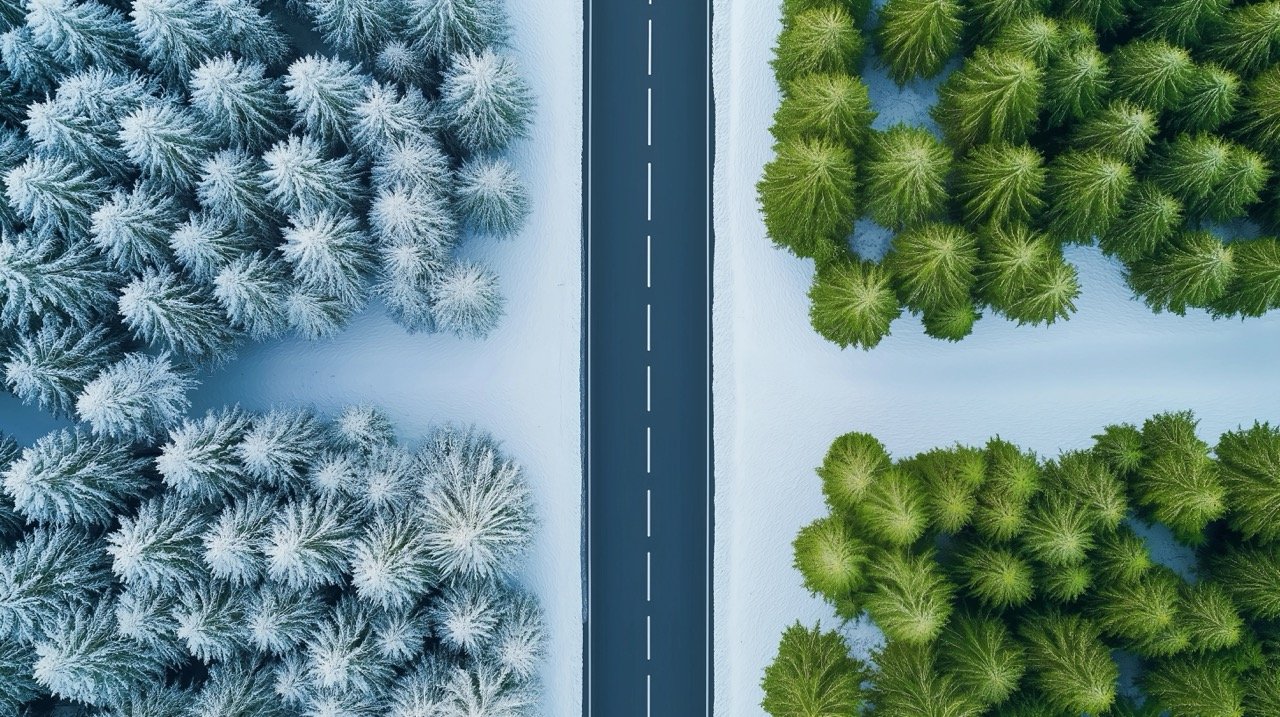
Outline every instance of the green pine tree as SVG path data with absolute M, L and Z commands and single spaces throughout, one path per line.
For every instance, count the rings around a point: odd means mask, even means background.
M 761 706 L 773 717 L 833 717 L 858 713 L 864 702 L 863 683 L 869 672 L 867 666 L 848 654 L 848 647 L 842 637 L 834 631 L 822 632 L 820 624 L 808 630 L 797 622 L 784 631 L 775 659 L 765 670 L 762 685 L 765 695 Z

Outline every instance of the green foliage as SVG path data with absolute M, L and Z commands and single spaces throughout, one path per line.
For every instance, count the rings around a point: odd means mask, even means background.
M 822 632 L 820 624 L 809 630 L 797 622 L 783 633 L 777 656 L 765 671 L 762 684 L 765 695 L 761 706 L 774 717 L 837 717 L 857 713 L 863 702 L 862 683 L 868 670 L 862 662 L 849 656 L 846 642 L 834 631 Z
M 944 672 L 952 676 L 963 691 L 982 704 L 993 705 L 1006 701 L 1016 690 L 1025 670 L 1024 652 L 1003 623 L 995 619 L 966 616 L 959 616 L 951 622 L 939 640 L 939 661 Z
M 1096 549 L 1091 556 L 1091 563 L 1104 581 L 1119 583 L 1132 583 L 1138 580 L 1155 565 L 1154 561 L 1145 541 L 1126 524 L 1116 530 L 1099 537 Z
M 775 159 L 768 164 L 758 188 L 768 234 L 777 244 L 788 248 L 798 256 L 814 258 L 822 262 L 833 258 L 837 252 L 837 243 L 850 233 L 856 215 L 856 179 L 853 155 L 847 147 L 826 139 L 793 139 L 779 142 Z
M 851 75 L 856 73 L 864 47 L 864 40 L 848 11 L 836 4 L 828 4 L 796 14 L 784 28 L 778 39 L 773 66 L 780 85 L 785 88 L 793 81 L 805 75 L 822 73 Z
M 876 37 L 879 54 L 889 70 L 889 75 L 900 85 L 916 77 L 931 77 L 941 72 L 946 62 L 958 49 L 964 28 L 962 19 L 963 5 L 955 0 L 887 0 L 879 12 L 879 25 Z
M 1050 705 L 1065 712 L 1096 714 L 1105 713 L 1115 701 L 1119 671 L 1102 641 L 1098 627 L 1088 619 L 1074 615 L 1049 612 L 1028 618 L 1019 633 L 1025 642 L 1031 683 L 1038 687 Z
M 1045 107 L 1047 111 L 1049 124 L 1057 126 L 1082 119 L 1100 109 L 1110 89 L 1110 69 L 1108 59 L 1093 42 L 1068 49 L 1050 59 L 1045 78 Z
M 1234 245 L 1226 244 L 1209 232 L 1183 232 L 1152 258 L 1137 263 L 1130 271 L 1129 282 L 1155 311 L 1168 310 L 1183 316 L 1190 307 L 1209 308 L 1223 298 L 1236 275 L 1234 252 Z
M 865 502 L 858 507 L 856 515 L 871 541 L 897 546 L 911 545 L 923 535 L 928 526 L 928 515 L 924 492 L 917 478 L 909 472 L 895 467 L 888 470 L 870 486 Z
M 1125 199 L 1119 216 L 1099 238 L 1099 244 L 1103 251 L 1126 262 L 1136 262 L 1152 256 L 1174 236 L 1183 221 L 1183 204 L 1152 182 L 1143 180 L 1137 183 L 1134 189 Z
M 1196 421 L 1190 412 L 1160 414 L 1146 421 L 1142 430 L 1144 459 L 1133 485 L 1136 501 L 1151 511 L 1155 518 L 1169 526 L 1179 538 L 1191 543 L 1199 543 L 1203 538 L 1203 532 L 1208 523 L 1222 516 L 1226 509 L 1226 490 L 1220 478 L 1217 465 L 1208 455 L 1209 447 L 1196 434 Z
M 1130 43 L 1115 50 L 1112 55 L 1112 69 L 1113 89 L 1116 95 L 1156 112 L 1167 110 L 1179 106 L 1194 76 L 1195 66 L 1189 52 L 1184 48 L 1162 41 L 1150 41 L 1144 40 Z
M 977 238 L 956 224 L 928 223 L 909 228 L 896 236 L 886 262 L 895 279 L 901 297 L 907 306 L 915 310 L 933 310 L 966 305 L 976 280 L 975 272 L 978 262 Z
M 991 43 L 992 48 L 1031 59 L 1039 66 L 1044 67 L 1052 56 L 1061 51 L 1064 42 L 1059 24 L 1056 20 L 1037 13 L 1020 16 L 1011 20 L 997 31 Z
M 883 226 L 894 228 L 914 225 L 930 219 L 937 219 L 945 214 L 948 198 L 946 182 L 952 166 L 952 152 L 928 130 L 903 125 L 897 125 L 884 132 L 873 134 L 869 142 L 863 177 L 866 211 L 872 219 Z
M 1168 123 L 1171 127 L 1189 132 L 1214 131 L 1232 119 L 1241 96 L 1241 82 L 1235 74 L 1215 64 L 1197 65 L 1189 77 L 1186 89 L 1176 112 L 1170 112 L 1166 115 Z
M 1056 4 L 1063 15 L 1076 18 L 1089 24 L 1104 34 L 1108 34 L 1116 30 L 1126 22 L 1126 2 L 1122 0 L 1057 0 Z
M 837 5 L 848 11 L 855 22 L 860 25 L 864 23 L 870 11 L 871 5 L 870 0 L 783 0 L 783 17 L 784 23 L 790 23 L 798 16 L 807 11 L 826 8 Z
M 1114 471 L 1123 476 L 1131 476 L 1140 466 L 1143 458 L 1141 430 L 1131 424 L 1119 424 L 1106 427 L 1101 434 L 1093 436 L 1095 443 L 1094 450 Z
M 1234 647 L 1242 640 L 1246 630 L 1244 620 L 1225 589 L 1217 582 L 1201 582 L 1183 586 L 1183 596 L 1178 618 L 1181 628 L 1185 630 L 1192 648 L 1201 651 L 1215 651 Z
M 953 676 L 938 670 L 936 652 L 932 647 L 912 644 L 891 639 L 885 647 L 872 655 L 875 663 L 871 692 L 876 714 L 886 717 L 978 717 L 984 710 Z
M 1237 280 L 1226 296 L 1218 302 L 1215 311 L 1222 314 L 1248 316 L 1261 316 L 1266 312 L 1280 307 L 1280 241 L 1272 237 L 1264 237 L 1255 239 L 1236 241 L 1232 245 Z
M 977 35 L 981 39 L 987 39 L 1016 20 L 1047 12 L 1049 4 L 1048 0 L 970 0 L 965 4 L 968 12 L 966 24 L 969 30 Z
M 1060 155 L 1050 164 L 1047 194 L 1056 200 L 1047 213 L 1050 234 L 1063 241 L 1087 241 L 1093 236 L 1103 234 L 1119 216 L 1126 198 L 1135 183 L 1133 171 L 1128 164 L 1099 153 L 1072 150 Z
M 1246 538 L 1257 539 L 1270 543 L 1280 541 L 1280 431 L 1265 423 L 1256 423 L 1250 428 L 1226 433 L 1220 439 L 1215 451 L 1222 480 L 1226 487 L 1231 510 L 1227 520 L 1232 528 Z
M 1280 548 L 1273 544 L 1266 547 L 1229 546 L 1211 562 L 1213 577 L 1245 615 L 1253 618 L 1266 620 L 1280 617 Z
M 930 111 L 950 142 L 960 151 L 976 144 L 1002 141 L 1020 143 L 1028 137 L 1034 128 L 1043 99 L 1044 87 L 1042 70 L 1031 59 L 1008 52 L 979 48 L 965 62 L 938 90 L 938 104 Z
M 1064 319 L 1074 311 L 1074 300 L 1080 295 L 1076 269 L 1065 261 L 1059 247 L 1046 236 L 1018 223 L 1003 229 L 993 224 L 982 234 L 982 259 L 978 290 L 986 302 L 1009 318 L 1021 324 L 1050 324 L 1059 319 Z
M 1224 13 L 1231 5 L 1231 0 L 1163 0 L 1159 2 L 1135 4 L 1143 34 L 1153 38 L 1161 38 L 1180 46 L 1197 46 L 1205 34 L 1216 28 Z
M 1093 575 L 1089 566 L 1084 563 L 1064 566 L 1042 567 L 1039 572 L 1039 588 L 1046 598 L 1057 603 L 1064 604 L 1073 603 L 1087 592 L 1093 584 Z
M 1156 113 L 1138 105 L 1122 100 L 1113 102 L 1098 112 L 1085 119 L 1074 131 L 1072 137 L 1073 146 L 1079 149 L 1097 151 L 1103 154 L 1115 157 L 1132 164 L 1143 159 L 1157 132 Z
M 1227 12 L 1221 26 L 1214 34 L 1206 49 L 1208 54 L 1230 69 L 1247 77 L 1272 64 L 1280 51 L 1280 2 L 1270 0 L 1239 5 Z
M 871 584 L 864 601 L 867 612 L 890 640 L 923 646 L 937 638 L 948 621 L 953 610 L 952 599 L 955 589 L 937 565 L 935 556 L 932 551 L 915 554 L 894 550 L 882 550 L 872 556 L 869 569 Z
M 808 74 L 791 82 L 774 117 L 773 136 L 779 140 L 798 138 L 824 138 L 853 147 L 861 146 L 870 130 L 871 124 L 877 113 L 872 109 L 867 87 L 859 78 L 843 74 Z
M 804 578 L 805 588 L 854 616 L 859 610 L 852 600 L 852 595 L 866 584 L 867 546 L 858 539 L 843 519 L 835 517 L 820 518 L 802 530 L 794 541 L 794 564 Z
M 1179 579 L 1166 569 L 1147 570 L 1143 575 L 1132 581 L 1115 580 L 1100 584 L 1095 596 L 1096 605 L 1090 613 L 1104 633 L 1118 640 L 1127 648 L 1141 655 L 1149 657 L 1171 654 L 1190 642 L 1180 618 L 1181 601 Z M 1170 633 L 1176 633 L 1174 639 L 1170 639 Z
M 948 450 L 936 450 L 922 455 L 910 462 L 908 469 L 919 474 L 925 487 L 926 499 L 930 512 L 932 526 L 938 530 L 947 533 L 957 533 L 969 523 L 976 506 L 976 494 L 984 479 L 985 460 L 982 452 L 971 448 L 958 447 Z
M 811 302 L 810 317 L 814 329 L 822 336 L 842 347 L 854 346 L 865 349 L 874 348 L 890 331 L 890 325 L 901 315 L 902 307 L 894 290 L 890 273 L 882 266 L 865 261 L 849 258 L 835 260 L 819 267 L 809 294 Z
M 959 559 L 959 574 L 966 592 L 979 600 L 985 607 L 1000 609 L 1022 606 L 1029 602 L 1035 589 L 1032 565 L 1012 549 L 995 545 L 978 544 L 961 553 Z
M 882 443 L 872 436 L 864 433 L 850 433 L 842 436 L 832 443 L 818 472 L 823 484 L 823 490 L 828 506 L 835 511 L 847 514 L 853 512 L 866 497 L 872 484 L 891 466 L 891 461 Z
M 1095 540 L 1091 518 L 1087 510 L 1068 496 L 1053 495 L 1040 498 L 1033 505 L 1025 528 L 1021 535 L 1023 547 L 1030 556 L 1051 567 L 1062 568 L 1083 563 Z
M 1272 67 L 1254 78 L 1248 85 L 1242 107 L 1244 120 L 1241 127 L 1242 134 L 1257 147 L 1267 152 L 1273 156 L 1280 152 L 1280 67 Z
M 1125 486 L 1101 458 L 1089 452 L 1075 451 L 1062 454 L 1056 462 L 1050 462 L 1045 471 L 1046 493 L 1077 501 L 1088 514 L 1093 525 L 1105 533 L 1116 530 L 1125 518 L 1129 509 Z
M 1151 699 L 1174 715 L 1189 717 L 1242 717 L 1246 714 L 1244 708 L 1244 689 L 1240 682 L 1238 673 L 1220 660 L 1208 655 L 1193 655 L 1158 661 L 1147 670 L 1143 678 L 1143 685 Z
M 978 496 L 973 518 L 974 527 L 980 535 L 992 540 L 1007 541 L 1019 534 L 1024 526 L 1031 499 L 1039 491 L 1040 471 L 1034 454 L 1022 452 L 1015 446 L 998 438 L 990 440 L 986 449 L 986 484 Z
M 1031 145 L 985 144 L 974 147 L 958 165 L 956 190 L 963 207 L 965 221 L 973 227 L 989 223 L 999 226 L 1020 222 L 1027 223 L 1037 218 L 1045 206 L 1044 189 L 1047 175 L 1042 154 Z
M 921 319 L 926 335 L 938 339 L 955 342 L 959 341 L 971 334 L 974 326 L 981 315 L 975 304 L 967 300 L 958 304 L 924 308 L 921 312 Z

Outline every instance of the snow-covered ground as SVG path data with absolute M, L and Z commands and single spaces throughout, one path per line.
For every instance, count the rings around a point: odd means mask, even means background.
M 1046 328 L 1017 327 L 994 316 L 981 319 L 973 336 L 959 344 L 945 344 L 925 337 L 917 319 L 905 317 L 893 326 L 894 334 L 873 352 L 841 351 L 810 331 L 807 318 L 811 265 L 771 247 L 757 209 L 754 186 L 770 154 L 769 122 L 778 101 L 768 62 L 779 25 L 777 0 L 716 0 L 715 92 L 717 102 L 715 336 L 716 479 L 715 626 L 717 714 L 735 717 L 762 715 L 760 679 L 784 627 L 797 620 L 836 626 L 834 613 L 806 592 L 791 565 L 791 540 L 801 527 L 825 512 L 815 469 L 833 437 L 852 430 L 871 431 L 898 457 L 957 441 L 979 443 L 995 433 L 1045 454 L 1090 444 L 1090 436 L 1108 422 L 1138 421 L 1160 410 L 1191 408 L 1201 417 L 1202 436 L 1211 442 L 1223 431 L 1254 419 L 1280 421 L 1280 381 L 1275 378 L 1280 352 L 1280 316 L 1248 321 L 1213 321 L 1204 315 L 1155 315 L 1129 295 L 1117 266 L 1093 249 L 1073 248 L 1068 257 L 1079 266 L 1084 293 L 1070 322 Z M 877 125 L 920 119 L 933 94 L 923 84 L 900 92 L 890 82 L 870 78 L 882 115 Z
M 466 252 L 497 270 L 507 302 L 505 318 L 493 335 L 483 341 L 406 334 L 375 306 L 356 319 L 352 327 L 333 339 L 319 342 L 285 341 L 250 347 L 228 367 L 203 379 L 193 398 L 195 413 L 233 401 L 255 410 L 276 406 L 311 406 L 331 414 L 352 403 L 374 404 L 386 410 L 408 440 L 418 440 L 430 426 L 442 422 L 473 423 L 493 433 L 523 468 L 532 486 L 542 524 L 523 581 L 542 598 L 552 640 L 543 671 L 544 694 L 542 715 L 556 716 L 580 714 L 582 657 L 580 387 L 582 27 L 582 0 L 514 0 L 508 4 L 513 26 L 512 48 L 539 102 L 530 137 L 518 143 L 511 158 L 530 186 L 533 214 L 524 232 L 509 240 L 469 240 Z M 0 393 L 0 426 L 26 444 L 58 424 Z

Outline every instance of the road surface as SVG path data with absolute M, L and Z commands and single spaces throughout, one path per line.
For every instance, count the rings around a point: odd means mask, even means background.
M 584 710 L 592 717 L 711 715 L 711 497 L 710 344 L 711 222 L 709 177 L 711 149 L 710 0 L 587 0 L 586 126 L 585 376 L 587 609 Z

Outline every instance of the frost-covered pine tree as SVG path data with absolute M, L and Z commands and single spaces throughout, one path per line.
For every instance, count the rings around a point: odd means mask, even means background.
M 334 296 L 306 289 L 300 288 L 290 293 L 286 300 L 286 309 L 289 326 L 300 336 L 312 340 L 333 336 L 343 329 L 351 319 L 362 307 L 362 299 L 361 295 Z
M 11 169 L 5 176 L 5 190 L 10 203 L 20 217 L 42 236 L 59 235 L 68 238 L 77 238 L 88 232 L 91 222 L 91 215 L 106 197 L 108 190 L 106 182 L 72 162 L 64 159 L 32 155 L 22 164 Z
M 428 62 L 428 58 L 404 40 L 392 40 L 385 43 L 378 51 L 374 63 L 375 75 L 384 80 L 398 83 L 402 85 L 414 85 L 420 87 L 434 86 L 432 69 Z
M 256 416 L 236 449 L 236 454 L 249 475 L 264 485 L 275 488 L 287 488 L 297 483 L 311 457 L 322 448 L 325 437 L 322 429 L 315 417 L 308 412 L 279 410 Z
M 24 160 L 33 148 L 25 133 L 14 127 L 0 126 L 0 175 L 5 175 Z M 15 233 L 19 227 L 19 218 L 14 208 L 6 201 L 0 201 L 0 233 Z
M 168 686 L 157 686 L 140 691 L 132 692 L 112 709 L 112 714 L 117 714 L 121 717 L 162 717 L 166 715 L 183 715 L 190 714 L 194 697 L 190 691 Z
M 469 150 L 487 152 L 500 151 L 512 141 L 525 135 L 529 126 L 533 109 L 533 96 L 512 59 L 487 48 L 481 52 L 455 55 L 441 85 L 441 107 L 451 132 Z
M 385 43 L 399 34 L 404 27 L 404 17 L 405 3 L 400 0 L 305 0 L 305 6 L 326 43 L 341 50 L 354 52 L 360 58 L 372 58 Z
M 271 671 L 264 665 L 252 660 L 239 660 L 219 663 L 211 667 L 208 679 L 201 687 L 188 714 L 194 717 L 288 717 L 293 713 L 284 709 L 274 691 Z
M 445 688 L 453 667 L 452 662 L 439 654 L 429 653 L 411 670 L 405 672 L 396 678 L 389 696 L 390 717 L 413 717 L 439 714 L 445 698 Z
M 142 171 L 144 177 L 155 179 L 176 192 L 186 191 L 195 185 L 202 165 L 211 155 L 212 142 L 197 116 L 190 110 L 174 102 L 161 101 L 146 103 L 121 120 L 118 137 L 131 162 Z
M 444 586 L 431 608 L 431 617 L 434 633 L 445 647 L 457 653 L 477 659 L 486 654 L 496 637 L 503 606 L 501 589 L 494 582 L 464 579 L 452 581 Z
M 317 628 L 329 608 L 320 598 L 316 591 L 308 589 L 292 590 L 273 582 L 261 585 L 250 597 L 246 610 L 245 622 L 250 642 L 260 652 L 281 656 L 298 655 L 298 648 L 315 636 Z
M 218 151 L 202 164 L 196 191 L 201 207 L 211 214 L 233 222 L 244 232 L 256 232 L 272 227 L 278 222 L 278 216 L 267 197 L 267 190 L 263 182 L 263 176 L 266 166 L 261 159 L 242 149 L 232 148 Z
M 393 139 L 380 148 L 371 170 L 371 184 L 377 191 L 386 191 L 398 186 L 425 186 L 444 193 L 452 183 L 452 171 L 449 158 L 440 147 L 438 141 L 430 135 L 420 134 Z
M 93 436 L 79 429 L 63 429 L 41 438 L 3 473 L 3 488 L 19 512 L 32 522 L 59 525 L 74 524 L 89 528 L 110 526 L 117 514 L 124 512 L 130 503 L 143 495 L 151 484 L 144 472 L 146 461 L 134 455 L 127 445 Z
M 293 588 L 317 588 L 340 583 L 346 571 L 359 525 L 357 518 L 348 508 L 336 501 L 297 500 L 286 504 L 278 514 L 263 548 L 267 561 L 268 576 L 273 580 Z
M 28 104 L 26 120 L 22 123 L 30 140 L 47 155 L 70 159 L 79 165 L 93 170 L 94 174 L 124 181 L 133 171 L 114 134 L 114 123 L 105 126 L 86 113 L 73 110 L 57 99 Z
M 46 318 L 39 330 L 18 336 L 8 353 L 4 365 L 5 385 L 18 398 L 59 416 L 73 416 L 76 397 L 88 382 L 118 357 L 119 345 L 106 326 L 98 326 L 87 329 L 64 323 L 51 316 Z
M 380 261 L 382 269 L 382 279 L 374 288 L 396 322 L 409 332 L 427 332 L 435 330 L 435 320 L 429 290 L 434 276 L 444 268 L 441 260 L 431 251 L 424 247 L 411 244 L 380 246 Z
M 174 85 L 186 81 L 192 69 L 211 57 L 226 38 L 218 35 L 214 16 L 208 3 L 203 0 L 133 0 L 130 15 L 132 28 L 142 55 L 152 70 Z
M 247 494 L 250 488 L 250 484 L 235 450 L 251 425 L 251 418 L 237 406 L 209 412 L 200 419 L 188 419 L 169 432 L 168 442 L 161 446 L 155 464 L 167 489 L 194 501 L 214 503 Z
M 267 538 L 272 519 L 279 506 L 274 496 L 268 493 L 253 492 L 226 505 L 204 537 L 204 561 L 215 578 L 242 586 L 256 585 L 266 573 L 265 560 L 260 548 Z
M 422 248 L 432 257 L 441 260 L 448 256 L 457 241 L 458 228 L 447 198 L 434 187 L 425 183 L 403 183 L 379 190 L 370 207 L 369 222 L 374 234 L 385 247 L 410 245 Z
M 444 698 L 439 714 L 443 717 L 472 717 L 479 714 L 488 717 L 524 717 L 534 709 L 537 701 L 537 692 L 528 684 L 520 681 L 497 665 L 478 660 L 467 667 L 454 667 L 445 688 Z
M 488 335 L 496 325 L 503 313 L 503 300 L 497 285 L 498 279 L 496 275 L 478 264 L 461 260 L 446 267 L 433 277 L 429 290 L 434 320 L 439 329 L 450 331 L 461 337 L 481 338 Z
M 252 150 L 260 151 L 281 138 L 284 133 L 285 119 L 288 111 L 281 80 L 267 77 L 265 64 L 234 59 L 230 54 L 209 59 L 192 71 L 190 82 L 190 103 L 200 115 L 206 128 L 222 140 Z
M 501 616 L 494 640 L 493 653 L 497 664 L 510 674 L 520 680 L 533 680 L 542 660 L 545 650 L 546 632 L 542 609 L 534 595 L 508 587 L 505 598 L 506 605 Z
M 116 189 L 112 196 L 95 210 L 91 217 L 90 235 L 95 246 L 120 271 L 128 274 L 139 273 L 151 267 L 165 267 L 171 259 L 169 239 L 180 219 L 180 210 L 176 198 L 162 187 L 150 182 L 138 182 L 131 191 Z
M 501 0 L 407 0 L 408 22 L 405 35 L 416 40 L 420 49 L 438 62 L 443 62 L 457 53 L 476 52 L 488 46 L 502 43 L 508 32 L 505 10 Z
M 260 0 L 207 0 L 208 11 L 212 14 L 215 28 L 215 34 L 222 46 L 235 49 L 236 53 L 247 61 L 274 66 L 282 66 L 291 48 L 289 39 L 271 17 L 262 9 Z
M 473 432 L 450 428 L 440 430 L 430 443 L 422 459 L 429 476 L 423 487 L 424 534 L 437 566 L 445 577 L 489 579 L 501 574 L 507 566 L 528 547 L 534 520 L 530 496 L 517 465 L 501 456 L 490 439 Z
M 177 607 L 178 593 L 169 586 L 153 587 L 136 582 L 121 592 L 115 606 L 117 629 L 120 634 L 133 640 L 143 648 L 152 652 L 162 659 L 168 667 L 178 667 L 189 661 L 189 654 L 176 633 L 177 624 L 173 617 L 173 610 Z
M 352 583 L 361 599 L 379 607 L 390 609 L 401 609 L 413 606 L 423 599 L 438 580 L 425 537 L 421 528 L 410 514 L 395 515 L 380 515 L 355 542 L 351 552 Z
M 389 660 L 397 667 L 403 667 L 419 659 L 426 647 L 431 634 L 429 618 L 420 607 L 415 606 L 392 610 L 384 610 L 376 614 L 374 621 L 374 632 L 379 655 Z
M 77 326 L 87 327 L 103 314 L 104 308 L 110 305 L 118 277 L 91 247 L 82 242 L 66 243 L 53 236 L 36 237 L 28 234 L 0 236 L 0 302 L 0 324 L 11 327 L 26 327 L 39 317 L 61 316 Z
M 248 333 L 251 338 L 264 339 L 278 335 L 288 327 L 288 267 L 280 260 L 257 253 L 240 257 L 221 270 L 214 279 L 214 295 L 234 326 Z
M 376 638 L 373 633 L 373 623 L 368 612 L 354 598 L 345 597 L 330 611 L 306 646 L 308 672 L 315 687 L 325 690 L 371 696 L 383 693 L 396 673 L 390 661 L 378 655 Z
M 328 157 L 322 143 L 310 136 L 294 136 L 276 144 L 263 155 L 266 166 L 261 175 L 269 199 L 282 214 L 290 214 L 349 210 L 360 201 L 364 193 L 352 160 L 348 156 Z
M 360 469 L 358 457 L 341 451 L 327 451 L 311 462 L 307 476 L 307 482 L 310 488 L 322 499 L 349 498 L 355 496 L 359 490 L 355 481 Z
M 127 70 L 136 53 L 133 35 L 125 18 L 115 9 L 95 0 L 29 0 L 26 4 L 26 24 L 31 29 L 35 42 L 67 67 L 79 67 L 90 64 L 109 69 Z
M 502 237 L 507 237 L 519 231 L 530 212 L 530 203 L 527 191 L 516 170 L 506 160 L 489 158 L 473 158 L 463 165 L 457 174 L 456 199 L 459 212 L 464 222 L 481 233 Z
M 200 284 L 209 284 L 227 266 L 239 258 L 259 248 L 261 238 L 255 233 L 243 231 L 232 222 L 221 216 L 207 212 L 194 212 L 174 230 L 169 238 L 169 247 L 187 277 Z
M 178 275 L 166 271 L 158 272 L 149 270 L 122 289 L 118 305 L 123 322 L 137 339 L 182 356 L 216 363 L 227 359 L 235 340 L 216 301 L 206 289 L 183 281 Z
M 372 81 L 365 87 L 363 100 L 354 109 L 353 145 L 367 156 L 376 156 L 380 148 L 392 141 L 418 134 L 430 125 L 430 110 L 426 99 L 416 88 L 403 91 L 394 85 Z
M 421 480 L 420 466 L 415 456 L 403 449 L 395 446 L 386 446 L 373 450 L 357 479 L 360 489 L 357 499 L 362 508 L 379 513 L 395 513 L 416 502 Z
M 0 632 L 28 643 L 53 630 L 68 611 L 94 602 L 111 584 L 107 558 L 101 541 L 76 528 L 68 527 L 49 528 L 38 527 L 28 531 L 10 550 L 0 554 Z
M 293 61 L 284 80 L 287 98 L 299 122 L 309 133 L 339 145 L 350 143 L 353 108 L 363 99 L 363 89 L 369 80 L 350 64 L 341 60 L 315 55 L 310 55 Z
M 65 66 L 50 53 L 36 44 L 33 33 L 29 27 L 19 24 L 0 35 L 0 59 L 10 78 L 20 89 L 36 93 L 49 93 L 53 88 L 57 79 L 65 70 Z
M 177 625 L 176 634 L 182 641 L 191 655 L 205 664 L 233 662 L 248 655 L 249 647 L 246 633 L 243 629 L 246 596 L 243 590 L 225 581 L 204 580 L 179 592 L 178 603 L 172 614 Z
M 31 647 L 20 642 L 13 638 L 0 638 L 0 710 L 8 714 L 19 714 L 24 704 L 34 699 L 41 693 L 30 672 L 30 666 L 35 662 L 35 654 Z
M 207 579 L 208 574 L 203 562 L 203 535 L 210 522 L 210 515 L 205 509 L 192 501 L 170 494 L 145 500 L 133 515 L 121 517 L 118 529 L 109 535 L 107 551 L 112 556 L 112 570 L 130 589 L 136 585 L 154 590 L 177 591 L 195 586 Z
M 378 408 L 368 405 L 347 407 L 336 421 L 335 430 L 336 436 L 345 448 L 362 452 L 369 452 L 394 444 L 396 438 L 395 429 L 390 419 Z
M 194 381 L 174 367 L 168 355 L 151 356 L 131 352 L 101 372 L 85 386 L 75 402 L 78 417 L 90 425 L 94 433 L 120 439 L 138 440 L 149 438 L 177 422 L 189 406 L 185 393 L 195 385 Z
M 374 268 L 373 254 L 369 240 L 354 217 L 347 214 L 321 210 L 313 212 L 308 211 L 290 218 L 290 223 L 283 233 L 284 241 L 279 250 L 291 267 L 294 278 L 302 288 L 337 297 L 361 296 L 365 278 Z
M 90 67 L 77 73 L 63 77 L 56 93 L 56 103 L 66 113 L 76 116 L 86 116 L 102 131 L 116 132 L 119 120 L 131 113 L 146 101 L 159 97 L 162 89 L 153 77 L 137 72 L 117 71 L 96 67 Z
M 110 598 L 104 598 L 91 607 L 82 607 L 69 614 L 62 615 L 56 625 L 35 642 L 36 659 L 33 672 L 36 681 L 55 696 L 96 706 L 111 706 L 126 701 L 131 694 L 157 682 L 163 676 L 164 666 L 158 656 L 146 650 L 140 650 L 135 642 L 117 633 L 114 607 Z

